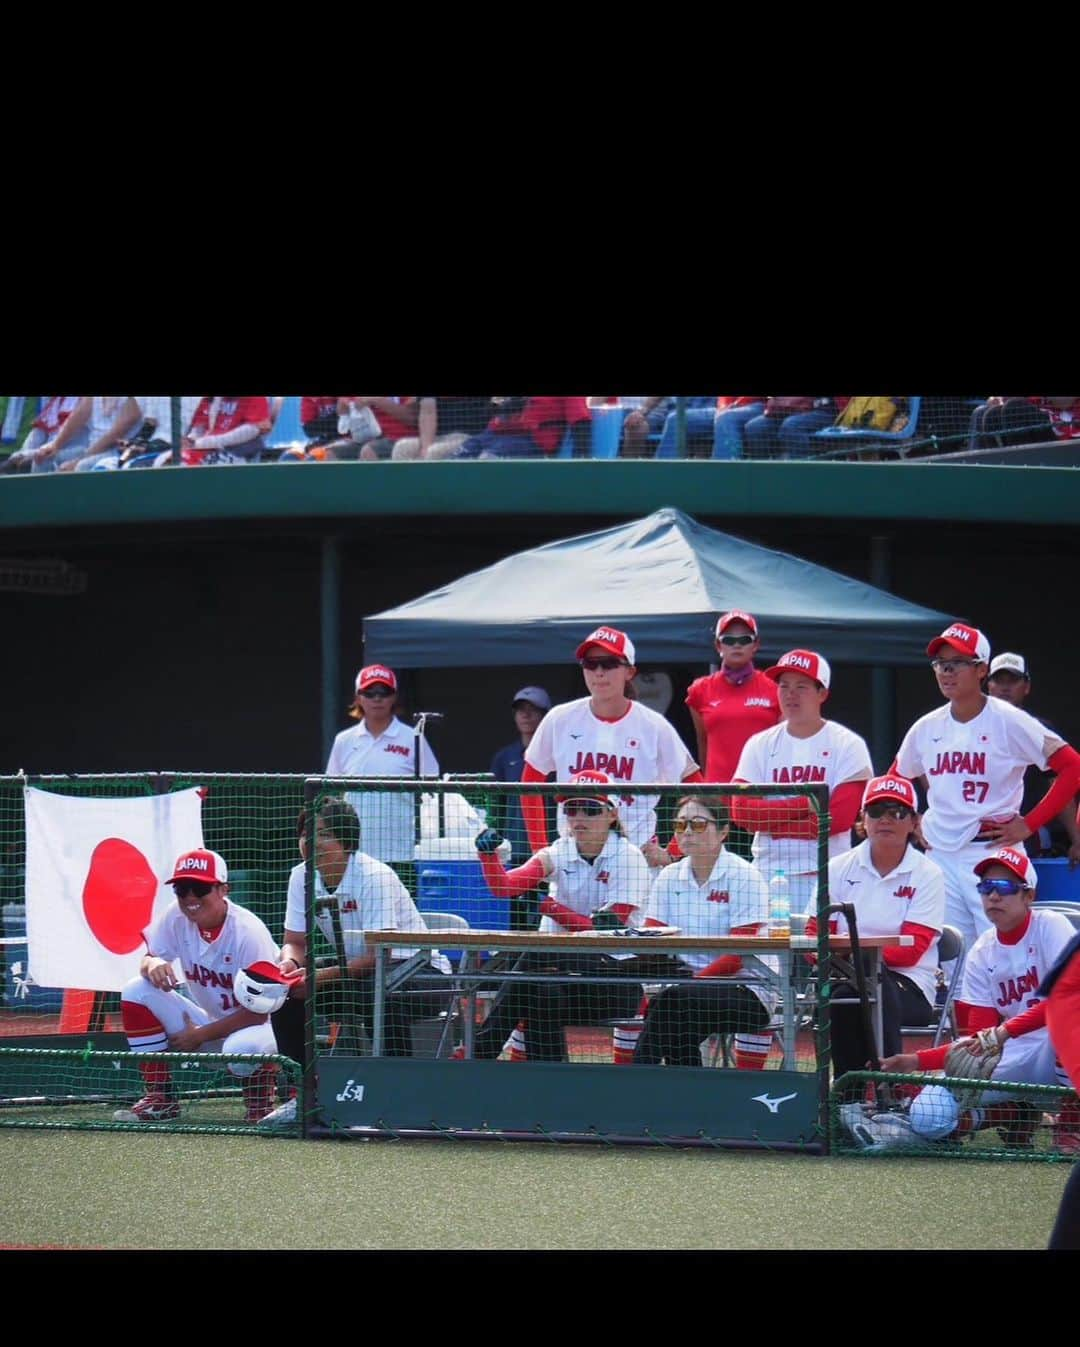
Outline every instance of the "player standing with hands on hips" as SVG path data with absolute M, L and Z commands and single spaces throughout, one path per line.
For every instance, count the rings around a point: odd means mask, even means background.
M 994 846 L 1017 846 L 1062 811 L 1080 788 L 1080 754 L 1026 712 L 1004 700 L 983 694 L 982 681 L 987 676 L 990 647 L 987 637 L 977 629 L 959 621 L 929 643 L 927 651 L 946 704 L 917 720 L 904 737 L 892 769 L 905 777 L 924 779 L 928 808 L 922 820 L 922 836 L 933 861 L 944 871 L 946 886 L 945 921 L 961 930 L 968 945 L 991 926 L 977 889 L 976 865 Z M 1055 782 L 1028 815 L 1019 815 L 1025 769 L 1031 765 L 1058 773 Z
M 600 771 L 608 776 L 616 793 L 620 784 L 701 781 L 700 771 L 673 726 L 665 718 L 627 695 L 636 670 L 634 645 L 626 633 L 609 626 L 599 626 L 577 648 L 576 652 L 590 696 L 558 705 L 546 714 L 526 750 L 522 782 L 544 782 L 552 772 L 558 781 L 569 781 L 580 771 Z M 656 842 L 656 795 L 622 796 L 620 813 L 625 834 L 636 847 Z M 547 828 L 541 796 L 524 796 L 522 806 L 531 847 L 535 853 L 547 846 Z M 560 831 L 566 830 L 560 818 Z

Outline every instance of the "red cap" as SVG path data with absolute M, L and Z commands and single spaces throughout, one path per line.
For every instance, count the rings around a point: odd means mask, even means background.
M 188 879 L 211 884 L 222 884 L 227 882 L 228 869 L 224 859 L 216 852 L 204 849 L 196 849 L 183 854 L 175 862 L 172 877 L 165 882 L 172 884 L 179 880 Z
M 728 626 L 737 621 L 744 623 L 756 639 L 758 635 L 758 628 L 755 617 L 741 610 L 731 610 L 721 615 L 716 623 L 715 638 L 719 638 Z
M 603 772 L 589 769 L 585 769 L 571 776 L 569 786 L 583 788 L 579 790 L 568 790 L 568 793 L 555 797 L 559 803 L 578 799 L 599 801 L 614 808 L 617 802 L 603 791 L 594 788 L 600 786 L 609 786 L 611 782 L 609 777 Z
M 988 640 L 982 632 L 975 628 L 961 623 L 955 623 L 930 642 L 927 648 L 927 655 L 933 658 L 945 643 L 951 645 L 963 651 L 973 658 L 981 662 L 990 661 L 990 646 Z
M 890 773 L 870 779 L 867 783 L 862 800 L 862 808 L 879 801 L 890 801 L 904 805 L 913 811 L 917 811 L 917 798 L 913 784 L 905 778 Z
M 598 646 L 631 665 L 635 665 L 635 648 L 629 637 L 623 632 L 608 626 L 601 626 L 591 633 L 578 647 L 574 656 L 580 660 L 590 646 Z
M 764 671 L 766 676 L 777 683 L 784 672 L 802 673 L 815 680 L 826 689 L 830 687 L 831 669 L 826 659 L 815 652 L 802 649 L 797 649 L 788 652 L 782 656 L 776 665 Z
M 397 680 L 393 671 L 385 666 L 378 664 L 363 667 L 357 675 L 355 689 L 358 693 L 375 684 L 384 684 L 394 691 L 397 691 Z
M 1010 846 L 1002 846 L 974 865 L 974 873 L 981 876 L 993 864 L 999 864 L 1008 869 L 1023 883 L 1033 890 L 1037 887 L 1037 871 L 1031 860 L 1023 850 Z

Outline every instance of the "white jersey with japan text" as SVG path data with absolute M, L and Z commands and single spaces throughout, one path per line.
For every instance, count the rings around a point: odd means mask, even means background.
M 607 774 L 612 783 L 611 794 L 615 794 L 620 783 L 678 783 L 696 770 L 696 764 L 674 727 L 661 715 L 638 702 L 631 702 L 625 714 L 616 721 L 601 720 L 592 710 L 589 697 L 557 705 L 545 715 L 524 754 L 527 765 L 544 774 L 554 772 L 558 782 L 566 782 L 580 770 L 596 770 Z M 656 835 L 656 795 L 624 796 L 620 802 L 620 817 L 630 841 L 639 847 Z
M 951 852 L 976 839 L 982 819 L 1008 819 L 1018 812 L 1023 796 L 1023 775 L 1030 764 L 1046 771 L 1047 761 L 1042 748 L 1049 732 L 1035 717 L 1001 699 L 988 697 L 980 714 L 964 724 L 954 719 L 948 702 L 921 718 L 906 733 L 897 755 L 897 771 L 910 778 L 926 776 L 928 807 L 922 821 L 922 833 L 929 847 Z
M 1071 921 L 1061 912 L 1041 910 L 1036 906 L 1032 908 L 1030 923 L 1019 940 L 1011 944 L 1004 943 L 995 928 L 985 931 L 974 943 L 965 963 L 959 1000 L 978 1007 L 991 1007 L 996 1010 L 1001 1020 L 1007 1020 L 1027 1010 L 1043 999 L 1036 994 L 1038 987 L 1074 934 Z M 1043 1028 L 1033 1033 L 1047 1035 L 1047 1029 Z
M 190 996 L 213 1019 L 219 1019 L 240 1007 L 232 992 L 235 972 L 263 960 L 277 963 L 279 948 L 265 924 L 252 912 L 226 899 L 227 907 L 225 920 L 215 939 L 208 941 L 202 934 L 196 922 L 191 921 L 177 905 L 172 906 L 145 935 L 148 952 L 170 961 L 179 960 Z
M 869 779 L 873 771 L 869 750 L 863 738 L 837 722 L 827 721 L 817 733 L 807 738 L 798 738 L 789 732 L 786 722 L 752 736 L 743 748 L 734 776 L 735 781 L 765 784 L 826 784 L 831 792 L 848 780 Z M 790 875 L 815 873 L 817 869 L 817 841 L 778 837 L 759 831 L 753 836 L 752 853 L 756 865 L 767 876 L 780 868 Z M 850 850 L 850 839 L 848 833 L 836 833 L 829 837 L 829 859 Z M 770 797 L 770 803 L 779 803 L 777 797 Z

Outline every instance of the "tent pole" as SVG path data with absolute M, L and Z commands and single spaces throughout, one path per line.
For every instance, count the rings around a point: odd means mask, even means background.
M 322 665 L 321 712 L 322 762 L 326 763 L 334 739 L 337 720 L 335 705 L 340 693 L 340 634 L 341 546 L 339 535 L 330 535 L 323 538 L 321 548 L 320 577 L 320 626 Z
M 871 692 L 872 696 L 871 719 L 871 755 L 877 771 L 882 772 L 892 762 L 898 742 L 896 737 L 895 718 L 896 686 L 894 669 L 875 666 L 872 670 Z M 875 586 L 891 593 L 891 537 L 887 535 L 874 535 L 871 539 L 870 564 L 870 582 Z

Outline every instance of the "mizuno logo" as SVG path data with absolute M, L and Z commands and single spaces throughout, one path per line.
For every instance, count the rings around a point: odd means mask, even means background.
M 772 1114 L 778 1114 L 779 1108 L 781 1104 L 790 1100 L 797 1098 L 797 1093 L 794 1093 L 774 1099 L 767 1094 L 752 1097 L 752 1102 L 760 1102 L 765 1105 Z
M 576 740 L 581 738 L 583 736 L 580 734 L 576 734 L 570 733 L 569 737 Z

